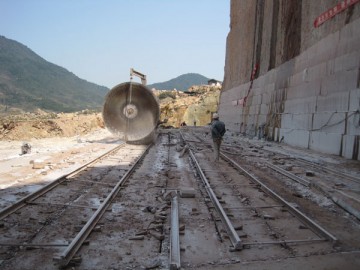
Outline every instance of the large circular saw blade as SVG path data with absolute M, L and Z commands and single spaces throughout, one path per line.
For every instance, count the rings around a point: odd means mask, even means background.
M 129 142 L 134 142 L 144 140 L 153 133 L 157 125 L 159 117 L 159 105 L 155 97 L 150 90 L 143 85 L 137 83 L 127 82 L 116 86 L 107 94 L 103 108 L 103 117 L 105 125 L 112 133 L 117 135 L 122 139 Z

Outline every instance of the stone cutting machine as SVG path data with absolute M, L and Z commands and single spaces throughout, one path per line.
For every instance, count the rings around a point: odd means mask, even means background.
M 109 131 L 118 136 L 127 143 L 142 144 L 147 144 L 152 142 L 155 136 L 156 128 L 158 124 L 160 113 L 159 102 L 152 92 L 146 86 L 146 75 L 145 75 L 130 68 L 130 82 L 122 83 L 112 88 L 105 98 L 102 114 L 105 125 Z M 140 78 L 142 83 L 136 83 L 132 81 L 134 75 Z

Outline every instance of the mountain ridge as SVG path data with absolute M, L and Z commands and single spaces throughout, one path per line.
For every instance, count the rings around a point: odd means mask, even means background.
M 196 73 L 187 73 L 177 77 L 164 82 L 156 83 L 148 85 L 146 86 L 151 89 L 154 88 L 158 90 L 172 90 L 174 89 L 182 91 L 188 90 L 191 86 L 196 85 L 198 85 L 207 84 L 209 79 L 206 77 L 200 74 Z
M 110 89 L 87 81 L 78 77 L 73 73 L 62 67 L 47 61 L 25 45 L 0 35 L 0 113 L 7 113 L 11 111 L 32 111 L 39 109 L 55 112 L 71 112 L 80 111 L 85 109 L 94 110 L 101 110 L 106 95 Z M 181 91 L 188 90 L 191 86 L 196 85 L 207 84 L 208 78 L 197 73 L 187 73 L 164 82 L 147 85 L 150 89 L 155 88 L 161 90 L 173 90 L 174 88 Z
M 92 109 L 101 108 L 105 96 L 109 89 L 84 80 L 64 68 L 47 61 L 26 46 L 14 40 L 8 39 L 4 36 L 0 36 L 0 100 L 5 109 L 9 107 L 19 108 L 28 111 L 38 108 L 58 112 L 69 112 L 87 109 Z

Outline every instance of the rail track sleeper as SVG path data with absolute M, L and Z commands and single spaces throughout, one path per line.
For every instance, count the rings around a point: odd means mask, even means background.
M 76 208 L 89 209 L 95 210 L 99 209 L 97 207 L 81 205 L 77 205 L 66 203 L 65 204 L 61 203 L 41 202 L 36 202 L 30 201 L 32 202 L 27 202 L 28 205 L 43 205 L 50 206 L 48 205 L 56 206 L 60 206 L 65 207 L 63 206 Z
M 273 241 L 255 242 L 247 242 L 243 243 L 244 247 L 248 246 L 263 245 L 272 245 L 276 244 L 280 245 L 287 244 L 308 243 L 317 242 L 324 242 L 328 240 L 326 239 L 306 239 L 302 240 L 285 240 Z
M 273 191 L 253 175 L 243 168 L 237 163 L 227 156 L 225 154 L 221 153 L 221 157 L 222 157 L 230 162 L 237 168 L 245 173 L 251 180 L 260 185 L 263 190 L 269 195 L 273 197 L 276 200 L 284 204 L 289 210 L 295 216 L 304 223 L 306 224 L 313 229 L 313 231 L 331 241 L 335 244 L 337 242 L 337 238 L 323 228 L 314 221 L 298 210 L 283 198 Z
M 114 184 L 102 182 L 87 180 L 77 180 L 73 182 L 77 182 L 88 183 L 92 183 L 94 184 L 106 186 L 110 187 L 114 186 Z M 71 182 L 73 181 L 67 180 L 65 181 L 67 182 Z
M 285 206 L 283 205 L 271 205 L 267 206 L 252 206 L 236 207 L 227 207 L 223 209 L 226 209 L 235 210 L 250 209 L 267 208 L 280 208 Z
M 191 157 L 196 165 L 197 169 L 204 184 L 204 188 L 205 188 L 219 215 L 221 220 L 223 223 L 227 231 L 229 238 L 231 241 L 235 250 L 241 250 L 242 248 L 242 244 L 240 238 L 236 232 L 231 222 L 226 214 L 224 210 L 211 187 L 210 186 L 205 175 L 204 174 L 199 164 L 194 155 L 192 150 L 188 149 Z
M 25 244 L 7 243 L 0 243 L 0 246 L 7 247 L 39 247 L 65 247 L 69 245 L 67 244 L 35 244 Z
M 93 215 L 81 230 L 76 236 L 64 252 L 59 256 L 53 257 L 53 260 L 59 264 L 60 266 L 64 266 L 68 265 L 71 260 L 91 232 L 95 227 L 105 212 L 107 208 L 110 204 L 112 200 L 117 194 L 121 185 L 129 178 L 131 174 L 135 169 L 136 165 L 139 164 L 142 159 L 148 151 L 152 145 L 149 145 L 143 153 L 132 166 L 119 181 L 109 194 L 104 201 Z

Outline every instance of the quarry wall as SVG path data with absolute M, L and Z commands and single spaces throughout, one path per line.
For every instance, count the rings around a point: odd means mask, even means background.
M 227 39 L 224 82 L 219 105 L 219 114 L 230 131 L 239 132 L 252 137 L 257 136 L 323 152 L 342 156 L 351 159 L 360 159 L 360 29 L 360 1 L 345 1 L 352 5 L 317 27 L 314 26 L 314 20 L 320 15 L 344 1 L 324 0 L 315 1 L 307 0 L 231 0 L 230 29 Z

